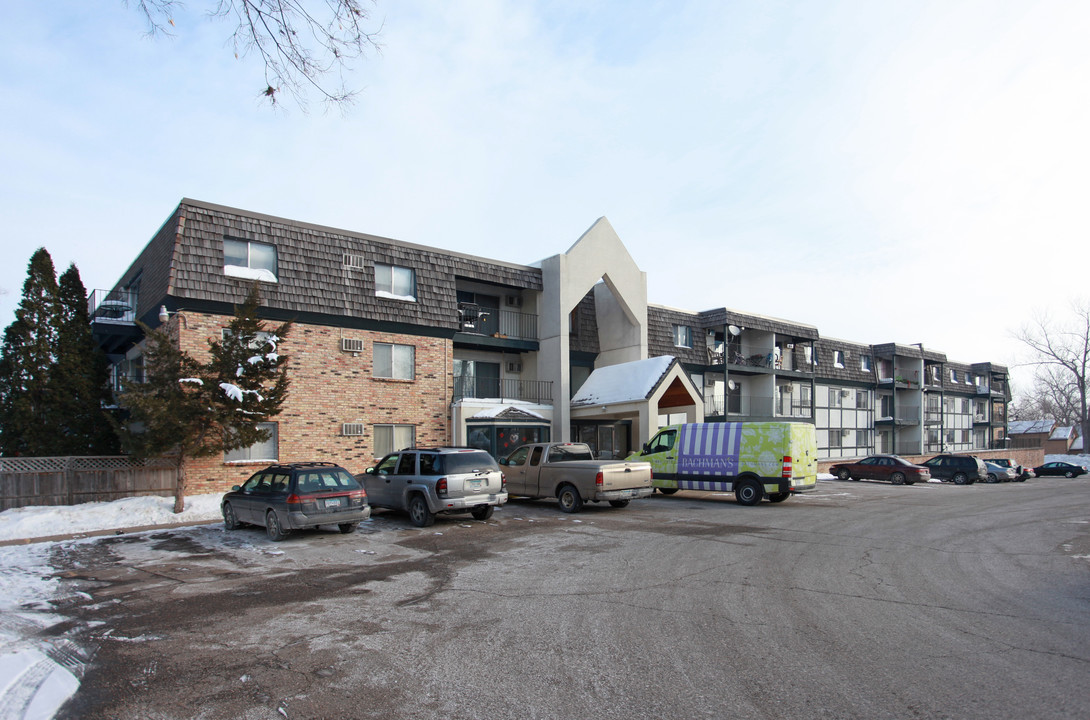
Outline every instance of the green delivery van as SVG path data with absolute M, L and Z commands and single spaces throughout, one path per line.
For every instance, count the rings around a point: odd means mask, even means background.
M 665 495 L 684 490 L 735 492 L 737 503 L 748 506 L 756 505 L 766 496 L 772 502 L 782 502 L 792 494 L 815 490 L 817 478 L 817 448 L 815 427 L 807 422 L 762 422 L 689 423 L 664 427 L 637 453 L 630 455 L 628 460 L 643 460 L 651 463 L 653 471 L 653 486 Z

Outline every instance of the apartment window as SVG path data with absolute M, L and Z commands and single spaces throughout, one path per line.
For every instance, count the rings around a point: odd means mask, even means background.
M 269 431 L 270 435 L 266 441 L 257 443 L 251 446 L 224 452 L 224 462 L 274 462 L 278 460 L 278 424 L 274 422 L 268 423 L 258 423 L 257 428 Z
M 828 431 L 829 444 L 829 448 L 842 448 L 842 441 L 843 433 L 841 429 L 833 428 Z
M 857 390 L 856 395 L 856 407 L 859 409 L 869 409 L 870 405 L 870 395 L 869 391 L 863 390 Z
M 860 363 L 862 371 L 868 372 L 872 370 L 872 360 L 870 355 L 861 355 Z
M 871 436 L 871 430 L 867 429 L 856 429 L 856 447 L 865 448 L 870 447 L 872 443 Z
M 381 343 L 373 343 L 374 354 L 373 365 L 373 376 L 377 378 L 409 380 L 414 379 L 414 364 L 415 350 L 414 346 L 408 345 Z
M 415 271 L 410 268 L 392 265 L 375 263 L 375 283 L 377 296 L 403 300 L 416 301 L 415 282 Z
M 373 433 L 374 443 L 374 457 L 380 458 L 390 453 L 415 446 L 415 426 L 403 424 L 375 424 Z
M 845 355 L 844 351 L 840 350 L 834 350 L 834 367 L 842 369 L 845 367 Z
M 951 368 L 950 373 L 950 381 L 954 383 L 958 382 L 957 377 L 957 371 Z
M 224 271 L 225 275 L 274 283 L 278 281 L 277 260 L 277 251 L 274 245 L 258 242 L 225 238 L 223 242 L 224 256 Z
M 829 407 L 834 408 L 839 408 L 843 406 L 843 397 L 845 392 L 838 388 L 830 387 L 829 390 Z
M 692 346 L 692 331 L 690 326 L 673 325 L 674 344 L 676 347 L 691 348 Z
M 970 443 L 970 431 L 967 429 L 963 429 L 960 431 L 961 439 L 961 443 Z

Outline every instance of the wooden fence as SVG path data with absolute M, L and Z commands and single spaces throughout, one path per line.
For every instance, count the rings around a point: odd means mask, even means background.
M 135 461 L 127 457 L 49 457 L 19 458 L 0 458 L 0 511 L 19 507 L 72 505 L 89 502 L 110 501 L 132 496 L 174 496 L 177 474 L 173 461 L 167 459 L 152 459 L 145 461 Z

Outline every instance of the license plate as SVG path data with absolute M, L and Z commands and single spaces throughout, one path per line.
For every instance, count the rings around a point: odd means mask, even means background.
M 343 506 L 344 502 L 344 498 L 329 498 L 325 500 L 325 508 L 339 507 Z
M 632 490 L 625 490 L 621 492 L 621 497 L 626 497 L 630 498 L 634 495 L 634 491 Z
M 482 484 L 482 480 L 468 480 L 468 486 L 470 490 L 480 490 Z

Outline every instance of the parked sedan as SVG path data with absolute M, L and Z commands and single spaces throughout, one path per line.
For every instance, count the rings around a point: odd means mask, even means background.
M 1047 476 L 1061 476 L 1071 478 L 1079 476 L 1087 473 L 1086 468 L 1071 463 L 1060 461 L 1048 462 L 1041 466 L 1034 468 L 1034 472 L 1038 477 Z
M 987 471 L 987 476 L 986 481 L 990 483 L 1014 481 L 1018 479 L 1018 474 L 1015 469 L 1008 467 L 986 460 L 985 464 Z
M 268 537 L 274 541 L 283 540 L 291 530 L 326 525 L 337 525 L 341 533 L 354 533 L 360 522 L 370 517 L 370 508 L 365 490 L 346 469 L 329 462 L 302 462 L 272 465 L 254 474 L 241 486 L 236 486 L 222 497 L 221 508 L 227 530 L 235 530 L 247 523 L 265 527 Z
M 896 485 L 905 484 L 911 485 L 918 481 L 927 482 L 930 478 L 930 472 L 928 468 L 913 464 L 895 455 L 874 455 L 853 463 L 839 463 L 830 467 L 830 472 L 842 480 L 859 479 L 887 480 Z
M 1016 476 L 1015 481 L 1021 482 L 1029 478 L 1035 477 L 1033 468 L 1021 465 L 1016 463 L 1010 458 L 987 458 L 986 463 L 993 463 L 1002 467 L 1014 469 Z

